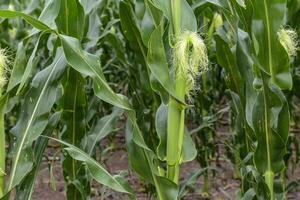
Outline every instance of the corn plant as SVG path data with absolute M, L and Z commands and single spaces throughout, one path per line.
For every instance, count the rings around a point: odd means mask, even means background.
M 53 34 L 63 47 L 53 49 L 55 57 L 50 65 L 38 73 L 32 83 L 32 87 L 26 94 L 26 101 L 23 102 L 22 108 L 29 109 L 22 112 L 24 116 L 20 115 L 20 120 L 12 130 L 14 134 L 23 133 L 18 138 L 13 150 L 13 159 L 10 179 L 7 185 L 5 198 L 9 196 L 11 191 L 16 187 L 22 188 L 23 180 L 26 180 L 25 176 L 30 173 L 32 168 L 35 163 L 31 160 L 32 150 L 30 146 L 45 129 L 47 124 L 45 120 L 57 98 L 59 81 L 66 70 L 67 78 L 71 81 L 78 83 L 78 79 L 72 79 L 77 76 L 73 69 L 87 76 L 90 76 L 94 83 L 93 87 L 96 96 L 109 103 L 125 110 L 129 120 L 129 125 L 133 136 L 132 140 L 136 148 L 143 152 L 147 161 L 153 183 L 156 186 L 158 195 L 160 199 L 172 199 L 176 198 L 176 192 L 166 192 L 158 188 L 172 186 L 172 190 L 176 188 L 175 184 L 168 183 L 168 179 L 164 179 L 156 172 L 160 169 L 152 163 L 153 152 L 147 147 L 136 123 L 135 113 L 126 98 L 115 94 L 105 80 L 100 66 L 97 57 L 84 51 L 81 47 L 80 40 L 83 33 L 75 31 L 83 31 L 83 28 L 73 27 L 73 24 L 64 24 L 74 20 L 82 19 L 83 8 L 75 1 L 70 1 L 66 4 L 61 4 L 57 1 L 52 1 L 47 5 L 52 8 L 54 13 L 50 12 L 51 20 L 45 17 L 48 10 L 41 14 L 39 21 L 21 12 L 6 10 L 1 11 L 1 16 L 10 18 L 21 17 L 36 28 L 33 33 L 37 34 L 42 31 L 37 41 L 43 40 L 44 34 Z M 78 185 L 73 182 L 81 169 L 76 167 L 76 163 L 73 159 L 86 163 L 86 168 L 96 180 L 118 191 L 132 193 L 120 182 L 111 176 L 94 161 L 82 151 L 75 147 L 77 140 L 73 138 L 69 143 L 58 141 L 68 147 L 65 149 L 72 158 L 66 165 L 72 164 L 71 171 L 65 171 L 72 174 L 68 175 L 68 190 L 71 198 L 74 193 L 72 190 L 79 190 Z M 184 127 L 182 127 L 180 132 L 180 152 L 175 157 L 176 165 L 174 166 L 169 164 L 168 171 L 168 177 L 176 182 L 178 178 L 179 161 L 181 154 Z M 33 69 L 32 61 L 30 59 L 28 66 L 25 70 L 20 82 L 14 83 L 13 87 L 20 84 L 16 94 L 18 94 L 23 90 Z M 69 19 L 63 11 L 72 9 L 79 10 L 74 19 Z M 192 42 L 197 42 L 202 45 L 200 38 L 190 34 L 185 36 L 183 43 L 190 42 L 190 39 L 197 40 Z M 74 129 L 72 124 L 69 129 L 66 121 L 68 137 L 80 136 L 73 132 L 81 129 Z M 76 110 L 72 110 L 72 116 L 65 115 L 67 120 L 72 119 L 70 123 L 77 119 Z M 64 107 L 68 105 L 62 104 L 64 111 L 69 113 L 69 109 L 74 109 L 77 107 Z M 80 89 L 75 89 L 73 100 L 78 98 L 77 93 Z M 52 27 L 55 22 L 58 31 L 53 29 L 45 23 L 49 23 Z M 32 56 L 33 58 L 38 48 L 38 44 L 33 51 Z M 61 6 L 60 12 L 56 12 L 59 6 Z M 100 175 L 108 179 L 99 179 Z M 69 86 L 74 87 L 79 87 L 76 84 Z M 71 83 L 66 82 L 65 88 Z M 16 170 L 22 166 L 22 171 Z M 75 193 L 74 199 L 79 196 Z M 77 106 L 77 101 L 72 103 Z M 61 21 L 61 17 L 67 19 Z M 25 118 L 28 114 L 31 118 Z M 181 119 L 181 127 L 184 123 Z M 27 194 L 31 199 L 31 193 Z M 73 28 L 73 32 L 68 32 Z M 38 130 L 35 132 L 30 132 L 33 130 Z M 22 194 L 22 189 L 18 189 Z M 78 103 L 85 102 L 80 100 Z M 68 94 L 66 98 L 71 97 Z M 181 99 L 183 102 L 184 95 Z M 72 37 L 68 36 L 70 33 Z M 34 87 L 36 85 L 41 87 Z
M 48 137 L 36 140 L 41 134 L 46 136 L 51 134 L 51 130 L 55 128 L 60 117 L 65 124 L 66 130 L 61 138 L 69 143 L 58 141 L 69 147 L 64 150 L 66 151 L 64 165 L 67 183 L 67 194 L 68 198 L 84 199 L 89 197 L 89 192 L 90 188 L 89 183 L 91 177 L 116 190 L 124 193 L 131 194 L 130 188 L 124 186 L 124 182 L 121 177 L 114 177 L 95 161 L 91 157 L 94 145 L 89 146 L 88 154 L 74 146 L 82 143 L 86 134 L 74 126 L 84 126 L 83 131 L 87 127 L 78 117 L 86 117 L 82 113 L 85 109 L 85 97 L 82 88 L 84 85 L 83 79 L 80 74 L 71 67 L 66 65 L 67 61 L 63 48 L 54 45 L 50 49 L 50 59 L 47 61 L 49 66 L 41 69 L 34 77 L 33 81 L 28 85 L 30 77 L 37 67 L 34 61 L 37 52 L 41 43 L 47 40 L 51 41 L 53 36 L 56 41 L 62 43 L 63 37 L 67 40 L 73 41 L 77 52 L 83 51 L 79 44 L 84 32 L 84 23 L 80 24 L 81 28 L 74 26 L 71 20 L 84 19 L 84 13 L 90 12 L 89 8 L 83 9 L 83 6 L 76 1 L 70 1 L 63 4 L 59 1 L 49 1 L 40 15 L 39 20 L 33 18 L 23 13 L 9 10 L 1 10 L 1 17 L 7 18 L 23 17 L 27 22 L 35 27 L 28 38 L 39 35 L 37 42 L 28 61 L 26 68 L 14 68 L 8 84 L 8 91 L 12 95 L 16 93 L 26 99 L 21 106 L 22 111 L 18 121 L 11 131 L 17 138 L 12 151 L 13 156 L 9 180 L 6 184 L 5 191 L 1 190 L 3 198 L 9 198 L 11 191 L 16 188 L 16 193 L 15 198 L 20 199 L 31 199 L 35 180 L 41 161 L 43 152 L 48 141 Z M 98 81 L 104 81 L 101 69 L 96 56 L 88 55 L 91 59 L 98 72 Z M 58 103 L 63 111 L 62 115 L 58 113 L 54 114 L 50 117 L 53 106 L 59 99 L 62 103 Z M 78 9 L 78 13 L 72 16 L 69 21 L 61 20 L 67 18 L 65 10 Z M 73 93 L 65 95 L 61 100 L 61 89 L 60 84 L 63 79 L 65 89 Z M 64 45 L 64 49 L 70 52 L 74 51 L 73 46 L 67 42 Z M 92 67 L 91 63 L 86 63 L 85 57 L 83 61 L 87 68 Z M 106 119 L 104 122 L 109 126 L 114 121 Z M 103 82 L 110 93 L 112 91 L 105 81 Z M 78 36 L 78 38 L 71 38 L 66 35 Z M 108 134 L 107 129 L 101 134 Z M 56 31 L 49 27 L 57 27 Z M 23 92 L 28 86 L 29 88 L 25 93 Z M 80 115 L 76 115 L 77 111 L 81 113 Z M 85 163 L 85 165 L 80 164 L 79 161 Z M 78 53 L 76 58 L 81 58 Z M 119 115 L 113 114 L 112 118 Z M 67 101 L 71 98 L 73 102 Z M 72 92 L 75 86 L 75 93 Z M 68 52 L 68 56 L 73 55 Z M 74 108 L 73 105 L 79 105 Z M 99 141 L 99 137 L 95 142 Z M 34 148 L 32 148 L 34 140 Z M 88 171 L 91 176 L 88 176 Z
M 49 140 L 61 145 L 60 159 L 67 199 L 90 199 L 92 195 L 92 184 L 94 180 L 103 186 L 126 195 L 131 199 L 136 199 L 135 192 L 121 174 L 112 175 L 99 160 L 96 153 L 103 138 L 112 137 L 116 129 L 124 133 L 129 166 L 139 177 L 154 198 L 162 200 L 173 200 L 183 198 L 189 186 L 194 184 L 200 176 L 204 175 L 203 193 L 210 193 L 211 170 L 218 170 L 211 167 L 218 144 L 214 141 L 218 134 L 214 127 L 226 109 L 217 110 L 225 95 L 230 99 L 230 120 L 231 144 L 227 145 L 230 159 L 235 170 L 235 178 L 240 179 L 239 199 L 285 199 L 285 174 L 288 161 L 287 150 L 290 121 L 290 110 L 295 109 L 292 98 L 286 98 L 286 94 L 294 98 L 297 94 L 297 85 L 293 88 L 293 82 L 298 82 L 296 66 L 293 70 L 291 65 L 299 65 L 297 34 L 291 27 L 299 30 L 299 2 L 290 0 L 232 0 L 228 1 L 196 0 L 74 0 L 20 1 L 12 0 L 0 4 L 0 191 L 0 199 L 32 199 L 36 180 Z M 196 158 L 201 166 L 186 182 L 180 180 L 181 165 Z M 297 137 L 291 139 L 296 145 Z
M 285 23 L 284 18 L 286 10 L 286 1 L 248 1 L 244 3 L 240 3 L 233 1 L 230 3 L 231 7 L 226 7 L 232 10 L 240 20 L 240 26 L 236 27 L 236 22 L 228 17 L 228 29 L 233 35 L 233 42 L 223 30 L 218 31 L 217 40 L 217 54 L 219 46 L 219 63 L 230 73 L 236 73 L 230 75 L 231 83 L 229 83 L 242 102 L 242 108 L 238 110 L 244 109 L 245 128 L 249 125 L 256 135 L 257 145 L 254 152 L 253 163 L 260 174 L 264 176 L 265 182 L 269 189 L 269 196 L 264 198 L 275 199 L 274 184 L 274 177 L 285 169 L 283 157 L 285 155 L 289 129 L 289 110 L 287 101 L 281 90 L 288 90 L 292 88 L 292 79 L 289 69 L 290 59 L 295 53 L 296 46 L 294 31 L 283 29 Z M 252 137 L 247 131 L 245 143 L 254 143 L 246 139 Z M 241 76 L 245 82 L 245 86 L 241 85 Z M 225 59 L 224 54 L 228 56 Z
M 198 73 L 198 66 L 202 63 L 202 67 L 206 67 L 207 62 L 206 51 L 203 41 L 195 33 L 189 32 L 182 32 L 181 28 L 181 13 L 187 13 L 178 10 L 178 3 L 181 5 L 180 1 L 174 4 L 175 7 L 170 10 L 172 2 L 166 2 L 166 3 L 146 1 L 145 3 L 146 11 L 143 20 L 153 20 L 151 27 L 140 27 L 137 23 L 138 19 L 135 15 L 134 11 L 130 2 L 125 1 L 120 3 L 120 15 L 122 27 L 125 37 L 129 40 L 131 45 L 137 48 L 142 55 L 149 78 L 151 81 L 151 87 L 154 92 L 161 96 L 162 105 L 158 108 L 156 116 L 156 129 L 160 142 L 155 147 L 158 161 L 166 161 L 167 169 L 157 164 L 154 169 L 161 180 L 165 176 L 170 182 L 178 183 L 179 170 L 179 166 L 183 159 L 192 159 L 185 157 L 182 147 L 190 144 L 190 139 L 184 139 L 184 133 L 185 129 L 184 125 L 185 105 L 184 100 L 190 89 L 192 89 L 194 76 Z M 166 38 L 174 43 L 174 47 L 166 46 L 172 51 L 174 56 L 169 68 L 167 55 L 163 41 L 163 32 L 165 25 L 164 20 L 166 16 L 172 28 L 169 30 L 173 33 Z M 131 166 L 146 180 L 149 176 L 139 166 L 135 164 L 137 157 L 132 146 L 132 153 L 130 153 Z M 183 1 L 184 9 L 189 12 L 187 16 L 193 20 L 192 29 L 197 30 L 196 21 L 188 4 Z M 175 198 L 170 196 L 165 196 L 161 194 L 160 183 L 155 180 L 153 181 L 160 199 L 171 198 Z M 195 45 L 195 50 L 194 54 L 189 55 L 188 50 L 189 45 Z M 200 59 L 195 56 L 199 53 L 203 53 Z M 173 18 L 168 12 L 175 12 Z M 171 77 L 170 69 L 174 70 Z M 185 61 L 179 58 L 186 59 Z M 163 103 L 166 102 L 167 106 Z M 174 35 L 177 30 L 178 32 Z
M 6 75 L 6 71 L 8 66 L 8 58 L 4 49 L 0 50 L 0 69 L 1 89 L 0 93 L 1 95 L 1 111 L 0 124 L 1 128 L 0 130 L 1 140 L 0 147 L 1 145 L 0 154 L 1 158 L 0 159 L 0 197 L 3 196 L 4 192 L 4 184 L 5 170 L 6 164 L 5 166 L 6 157 L 6 153 L 5 145 L 6 147 L 5 140 L 5 133 L 4 118 L 4 114 L 7 101 L 7 98 L 4 94 L 2 97 L 2 95 L 4 88 L 5 85 L 7 81 Z

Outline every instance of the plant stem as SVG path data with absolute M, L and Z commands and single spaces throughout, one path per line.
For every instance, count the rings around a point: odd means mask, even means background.
M 168 107 L 167 138 L 167 178 L 174 182 L 178 184 L 179 174 L 179 165 L 181 157 L 182 152 L 182 148 L 184 133 L 184 118 L 185 110 L 183 105 L 170 96 Z M 181 0 L 171 0 L 171 5 L 173 32 L 175 36 L 175 41 L 181 32 Z M 181 78 L 175 78 L 175 85 L 176 95 L 184 100 L 185 94 L 185 86 L 186 88 L 185 80 Z M 177 67 L 173 65 L 174 69 Z
M 208 169 L 204 174 L 204 181 L 203 190 L 202 190 L 204 194 L 208 194 L 209 192 L 209 176 Z
M 180 34 L 181 30 L 181 0 L 171 0 L 172 19 L 173 29 L 175 36 L 178 36 Z
M 185 109 L 183 105 L 172 97 L 170 97 L 168 108 L 168 120 L 167 125 L 168 129 L 167 136 L 167 162 L 168 166 L 167 170 L 168 178 L 174 182 L 178 184 L 179 174 L 179 166 L 182 153 L 183 140 L 184 136 Z M 186 85 L 184 79 L 179 79 L 179 77 L 176 81 L 176 94 L 180 97 L 184 98 Z
M 168 123 L 167 144 L 167 161 L 168 167 L 167 171 L 168 177 L 171 180 L 176 183 L 178 183 L 179 173 L 179 164 L 181 156 L 183 139 L 184 133 L 184 109 L 183 109 L 181 104 L 179 103 L 174 99 L 170 97 L 170 99 L 168 109 L 168 120 L 167 125 Z
M 264 125 L 266 137 L 267 158 L 268 169 L 266 171 L 264 175 L 265 177 L 265 181 L 270 191 L 270 199 L 273 200 L 274 200 L 274 189 L 273 191 L 274 184 L 273 186 L 274 178 L 274 173 L 272 169 L 271 162 L 270 142 L 270 138 L 269 137 L 272 133 L 270 126 L 270 117 L 268 109 L 269 109 L 268 100 L 269 95 L 268 81 L 267 83 L 268 78 L 262 71 L 261 74 L 263 83 L 263 87 L 264 103 L 264 117 L 265 125 Z
M 3 193 L 4 189 L 4 180 L 5 158 L 5 134 L 3 134 L 3 124 L 1 119 L 0 132 L 0 149 L 1 147 L 0 152 L 0 199 L 3 196 L 4 192 Z

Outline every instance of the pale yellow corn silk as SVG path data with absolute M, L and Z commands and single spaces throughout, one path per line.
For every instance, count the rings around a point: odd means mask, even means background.
M 7 54 L 5 49 L 0 49 L 0 87 L 2 88 L 6 83 L 7 82 L 6 75 L 7 68 L 9 61 Z
M 178 38 L 173 50 L 173 62 L 175 69 L 175 75 L 176 79 L 186 80 L 187 87 L 185 92 L 188 93 L 194 87 L 195 77 L 203 72 L 207 70 L 209 62 L 207 54 L 207 50 L 204 42 L 200 35 L 194 32 L 188 31 L 184 31 Z
M 299 42 L 297 33 L 293 30 L 291 29 L 287 29 L 283 28 L 278 31 L 278 37 L 280 42 L 287 52 L 290 57 L 293 57 L 297 55 L 297 51 L 299 50 Z

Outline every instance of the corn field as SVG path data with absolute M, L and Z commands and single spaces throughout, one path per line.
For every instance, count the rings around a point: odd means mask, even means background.
M 300 0 L 0 0 L 0 200 L 7 200 L 106 200 L 110 199 L 165 200 L 229 199 L 252 200 L 279 200 L 300 199 L 300 42 Z

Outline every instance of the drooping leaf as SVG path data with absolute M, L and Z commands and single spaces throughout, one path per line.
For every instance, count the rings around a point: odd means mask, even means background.
M 20 182 L 31 169 L 33 164 L 32 159 L 32 153 L 31 146 L 32 142 L 38 138 L 45 128 L 48 122 L 48 117 L 51 109 L 56 99 L 60 79 L 65 69 L 66 62 L 61 50 L 58 50 L 56 56 L 51 65 L 40 72 L 36 75 L 31 84 L 31 88 L 26 94 L 24 101 L 21 107 L 21 112 L 17 124 L 12 128 L 11 132 L 15 135 L 17 139 L 12 151 L 13 159 L 10 178 L 8 187 L 8 191 L 10 190 L 20 183 Z
M 29 15 L 25 14 L 21 12 L 8 10 L 0 10 L 0 17 L 5 18 L 13 18 L 22 17 L 23 19 L 34 27 L 42 31 L 51 31 L 51 28 L 47 26 L 47 25 L 40 21 L 34 18 Z
M 61 140 L 60 140 L 53 138 L 49 138 L 56 141 L 66 146 L 68 146 L 64 149 L 75 159 L 79 161 L 84 162 L 89 171 L 94 179 L 98 182 L 116 191 L 133 195 L 132 190 L 128 190 L 126 186 L 125 188 L 122 183 L 114 176 L 110 174 L 96 161 L 83 151 L 75 146 Z
M 92 78 L 93 80 L 93 88 L 96 96 L 102 100 L 115 106 L 121 108 L 125 110 L 134 128 L 134 139 L 135 143 L 146 149 L 150 150 L 149 149 L 146 144 L 140 131 L 137 124 L 135 111 L 132 110 L 132 107 L 126 97 L 120 94 L 116 94 L 110 87 L 106 81 L 104 76 L 102 70 L 99 60 L 96 56 L 86 52 L 82 50 L 79 41 L 75 38 L 67 36 L 60 35 L 62 42 L 67 61 L 73 68 L 79 72 Z
M 75 38 L 63 35 L 60 36 L 64 50 L 65 55 L 68 62 L 74 69 L 85 75 L 92 77 L 93 81 L 95 94 L 101 99 L 111 104 L 123 109 L 127 110 L 131 110 L 131 107 L 128 101 L 124 96 L 119 94 L 115 94 L 114 92 L 107 83 L 103 74 L 101 66 L 99 61 L 97 57 L 82 50 L 79 41 Z

